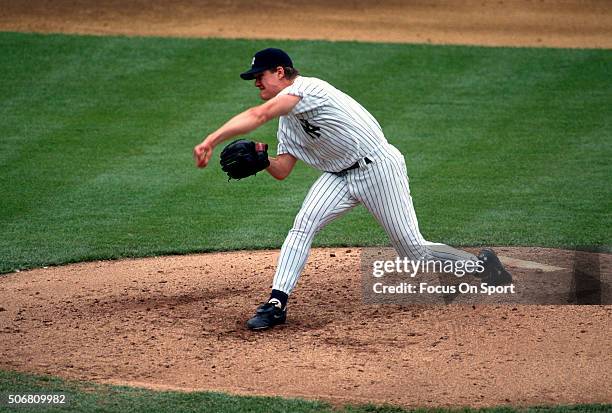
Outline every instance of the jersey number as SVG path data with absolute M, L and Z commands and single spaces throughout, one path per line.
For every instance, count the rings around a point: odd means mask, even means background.
M 319 137 L 320 137 L 321 133 L 319 131 L 320 129 L 321 128 L 310 124 L 307 120 L 299 119 L 301 120 L 299 120 L 304 130 L 311 138 L 315 139 Z

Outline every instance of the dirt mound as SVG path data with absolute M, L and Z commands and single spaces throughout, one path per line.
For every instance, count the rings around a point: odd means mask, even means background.
M 362 284 L 358 269 L 361 251 L 355 248 L 315 249 L 290 303 L 288 324 L 264 333 L 252 333 L 243 324 L 269 290 L 278 251 L 211 254 L 89 263 L 40 269 L 0 277 L 0 294 L 3 298 L 0 314 L 0 369 L 45 373 L 64 377 L 160 388 L 215 390 L 244 394 L 261 394 L 331 400 L 335 402 L 369 402 L 416 406 L 440 406 L 601 402 L 612 400 L 611 380 L 612 358 L 609 348 L 612 306 L 447 305 L 427 306 L 365 305 L 361 299 Z M 511 258 L 546 264 L 558 264 L 560 253 L 570 257 L 572 253 L 546 249 L 501 249 L 497 252 Z M 541 269 L 508 266 L 517 280 Z M 610 256 L 602 254 L 598 259 L 604 271 L 610 272 Z

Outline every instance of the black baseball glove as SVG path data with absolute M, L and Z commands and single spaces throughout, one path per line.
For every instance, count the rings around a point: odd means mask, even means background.
M 221 153 L 220 158 L 220 163 L 223 171 L 226 172 L 230 179 L 240 179 L 254 175 L 258 172 L 268 167 L 270 164 L 267 153 L 268 145 L 264 143 L 255 142 L 241 139 L 232 142 L 225 147 Z

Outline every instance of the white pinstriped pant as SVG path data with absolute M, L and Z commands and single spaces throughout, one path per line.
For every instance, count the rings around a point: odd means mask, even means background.
M 377 153 L 367 156 L 373 163 L 366 164 L 362 158 L 359 162 L 359 167 L 346 172 L 343 176 L 325 171 L 311 187 L 295 220 L 293 226 L 283 244 L 273 282 L 273 289 L 280 290 L 288 294 L 294 289 L 308 258 L 312 241 L 317 232 L 334 219 L 361 203 L 373 215 L 386 231 L 398 255 L 413 260 L 478 260 L 474 255 L 443 245 L 430 243 L 424 239 L 420 232 L 410 193 L 407 173 L 404 157 L 395 147 L 389 145 Z

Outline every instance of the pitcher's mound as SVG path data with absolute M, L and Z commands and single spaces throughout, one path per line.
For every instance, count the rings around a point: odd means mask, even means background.
M 0 334 L 0 369 L 51 374 L 69 378 L 185 390 L 213 390 L 252 395 L 273 395 L 343 402 L 384 403 L 408 406 L 474 406 L 609 402 L 612 398 L 611 386 L 612 356 L 609 350 L 612 306 L 464 305 L 399 306 L 363 304 L 359 268 L 360 250 L 356 248 L 315 249 L 290 301 L 287 324 L 258 334 L 244 328 L 256 305 L 268 295 L 278 251 L 240 252 L 88 263 L 28 271 L 0 277 Z M 507 266 L 516 277 L 545 270 L 536 266 L 570 266 L 574 252 L 547 249 L 497 248 L 499 255 L 516 261 Z M 593 254 L 602 271 L 610 272 L 610 255 Z

